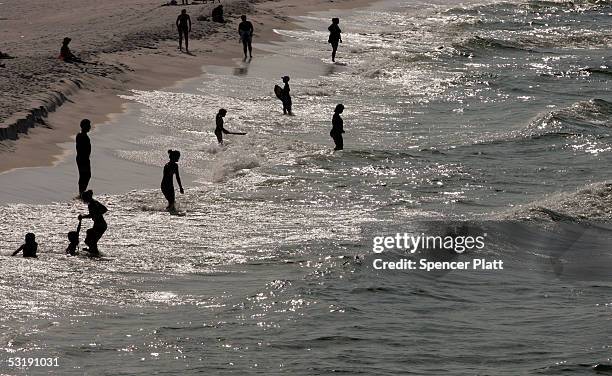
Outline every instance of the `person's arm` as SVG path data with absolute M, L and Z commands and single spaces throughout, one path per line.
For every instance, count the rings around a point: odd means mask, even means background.
M 192 24 L 190 16 L 187 16 L 187 18 L 189 26 L 189 32 L 191 32 L 192 28 Z
M 25 245 L 21 245 L 13 254 L 12 252 L 12 256 L 16 256 L 17 254 L 23 250 Z
M 78 235 L 80 232 L 82 223 L 81 219 L 79 219 L 79 223 L 76 231 Z
M 250 36 L 252 37 L 254 33 L 254 28 L 252 23 L 250 23 Z
M 175 23 L 178 31 L 179 27 L 180 15 L 179 15 L 176 20 L 176 23 Z
M 181 194 L 184 194 L 184 189 L 183 189 L 180 177 L 178 166 L 177 165 L 176 172 L 176 179 L 179 186 L 179 190 Z

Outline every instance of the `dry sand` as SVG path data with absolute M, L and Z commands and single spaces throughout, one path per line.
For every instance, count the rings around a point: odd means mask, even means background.
M 255 42 L 271 41 L 279 38 L 272 29 L 294 27 L 289 18 L 313 11 L 348 8 L 369 5 L 371 1 L 359 0 L 293 0 L 265 1 L 227 0 L 223 1 L 227 23 L 223 25 L 210 21 L 210 12 L 218 3 L 193 4 L 186 7 L 193 21 L 192 40 L 190 44 L 191 55 L 183 54 L 177 49 L 175 21 L 182 6 L 160 6 L 164 1 L 138 0 L 130 1 L 108 0 L 65 0 L 54 2 L 27 2 L 6 0 L 0 3 L 0 51 L 16 58 L 0 60 L 5 66 L 0 71 L 0 172 L 16 168 L 52 165 L 64 151 L 58 144 L 67 141 L 77 133 L 79 121 L 87 116 L 94 124 L 106 121 L 111 114 L 121 112 L 124 102 L 116 95 L 130 89 L 147 89 L 167 87 L 178 81 L 200 75 L 204 65 L 228 65 L 243 54 L 236 32 L 240 14 L 247 14 L 256 27 Z M 71 49 L 83 59 L 94 64 L 67 64 L 57 58 L 62 39 L 66 36 L 72 37 Z

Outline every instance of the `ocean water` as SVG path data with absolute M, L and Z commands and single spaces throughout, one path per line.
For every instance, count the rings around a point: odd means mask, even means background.
M 204 76 L 167 90 L 132 92 L 130 110 L 93 134 L 94 147 L 107 139 L 104 169 L 95 165 L 92 187 L 107 208 L 109 229 L 99 244 L 105 258 L 65 257 L 66 233 L 76 227 L 76 216 L 86 209 L 58 186 L 75 178 L 71 156 L 57 168 L 63 181 L 27 188 L 66 197 L 39 204 L 15 199 L 0 207 L 0 250 L 0 361 L 13 357 L 58 357 L 60 368 L 12 368 L 0 362 L 1 374 L 179 375 L 188 374 L 260 374 L 319 375 L 333 373 L 379 375 L 440 375 L 607 374 L 612 368 L 612 251 L 612 185 L 607 182 L 612 155 L 612 100 L 610 92 L 612 53 L 612 4 L 608 1 L 518 1 L 482 3 L 387 1 L 362 10 L 312 14 L 298 19 L 303 29 L 277 31 L 286 41 L 258 47 L 268 52 L 234 68 L 208 67 Z M 505 270 L 436 272 L 382 271 L 373 269 L 373 237 L 398 233 L 450 233 L 488 234 L 483 251 L 452 254 L 420 251 L 416 254 L 439 260 L 504 259 Z M 179 149 L 186 193 L 176 197 L 185 216 L 169 216 L 158 184 L 168 148 Z M 345 151 L 333 153 L 329 132 L 335 104 L 344 103 Z M 295 116 L 285 116 L 271 89 L 283 75 L 290 75 Z M 36 261 L 7 257 L 29 231 L 36 233 L 41 255 Z M 326 26 L 338 14 L 344 34 L 336 65 L 329 62 Z M 221 106 L 227 109 L 226 127 L 249 135 L 227 136 L 224 148 L 215 144 L 214 116 Z M 401 251 L 383 253 L 387 261 L 406 257 Z M 18 171 L 19 178 L 44 173 L 36 169 Z

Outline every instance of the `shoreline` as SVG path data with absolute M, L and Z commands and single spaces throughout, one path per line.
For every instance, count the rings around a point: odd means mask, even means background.
M 78 131 L 78 124 L 82 118 L 89 118 L 95 126 L 107 123 L 116 115 L 123 113 L 129 100 L 118 97 L 132 90 L 148 90 L 177 87 L 184 81 L 195 78 L 204 72 L 204 67 L 211 65 L 237 67 L 236 59 L 242 59 L 242 49 L 235 35 L 235 29 L 240 13 L 232 13 L 233 6 L 239 8 L 243 1 L 236 1 L 228 4 L 232 14 L 225 15 L 227 23 L 210 30 L 189 42 L 193 55 L 184 54 L 178 51 L 175 40 L 169 39 L 155 43 L 154 49 L 143 48 L 100 54 L 95 57 L 106 67 L 123 67 L 116 75 L 106 76 L 84 77 L 64 84 L 63 88 L 53 92 L 47 104 L 32 109 L 29 115 L 15 121 L 13 126 L 17 141 L 0 137 L 0 174 L 23 168 L 53 166 L 64 159 L 68 150 L 60 145 L 70 141 Z M 363 0 L 334 2 L 323 0 L 310 0 L 304 1 L 284 0 L 280 2 L 265 1 L 257 4 L 246 13 L 255 26 L 254 55 L 265 52 L 257 49 L 257 45 L 284 40 L 273 30 L 278 28 L 293 29 L 301 27 L 290 18 L 316 11 L 328 11 L 334 9 L 355 9 L 372 4 Z M 178 11 L 180 7 L 165 7 Z M 19 113 L 12 116 L 8 120 L 17 118 Z M 191 13 L 193 4 L 186 8 Z M 198 25 L 194 18 L 194 30 Z M 0 127 L 6 128 L 6 120 Z M 8 134 L 14 131 L 3 131 Z

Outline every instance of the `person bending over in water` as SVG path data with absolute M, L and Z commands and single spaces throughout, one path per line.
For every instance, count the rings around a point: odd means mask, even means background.
M 332 24 L 328 28 L 330 34 L 328 39 L 328 43 L 332 44 L 332 62 L 335 62 L 336 53 L 338 48 L 339 43 L 342 43 L 341 33 L 341 29 L 339 27 L 339 18 L 332 18 Z
M 343 138 L 342 134 L 345 133 L 343 129 L 343 120 L 340 115 L 343 113 L 344 108 L 343 104 L 338 104 L 335 109 L 334 114 L 332 120 L 332 131 L 331 129 L 330 134 L 335 144 L 335 151 L 339 150 L 343 150 Z
M 243 45 L 244 58 L 246 61 L 247 55 L 247 49 L 251 59 L 252 57 L 252 44 L 251 46 L 254 29 L 252 23 L 248 21 L 246 15 L 242 15 L 241 18 L 242 22 L 239 25 L 238 30 L 241 41 Z
M 82 200 L 88 204 L 88 208 L 89 214 L 85 215 L 79 215 L 78 218 L 80 220 L 88 218 L 91 218 L 94 226 L 86 231 L 85 244 L 90 248 L 84 248 L 84 250 L 95 256 L 99 256 L 98 242 L 101 238 L 107 229 L 107 224 L 103 216 L 108 210 L 105 206 L 96 200 L 93 199 L 93 190 L 88 190 L 82 193 Z
M 176 212 L 175 203 L 175 192 L 173 183 L 173 179 L 175 175 L 181 194 L 184 194 L 184 189 L 183 189 L 179 173 L 178 162 L 180 158 L 180 152 L 177 150 L 168 150 L 169 162 L 164 166 L 163 171 L 163 176 L 161 184 L 161 189 L 164 196 L 168 202 L 167 210 L 171 212 Z
M 37 258 L 37 249 L 38 245 L 35 240 L 35 234 L 31 233 L 27 233 L 25 236 L 25 243 L 20 246 L 11 256 L 16 256 L 19 252 L 23 251 L 23 258 Z
M 74 256 L 77 254 L 77 250 L 79 242 L 79 236 L 81 228 L 82 221 L 80 219 L 76 231 L 72 231 L 68 232 L 67 237 L 68 235 L 69 244 L 65 251 L 67 255 Z
M 79 187 L 79 198 L 86 191 L 91 177 L 91 167 L 90 163 L 91 147 L 90 137 L 86 134 L 91 130 L 91 122 L 87 119 L 83 119 L 80 124 L 81 132 L 76 137 L 76 159 L 79 175 L 78 185 Z
M 286 114 L 293 115 L 292 112 L 292 100 L 290 94 L 290 89 L 289 84 L 290 78 L 291 77 L 287 76 L 282 77 L 282 78 L 284 85 L 281 92 L 281 99 L 283 106 L 283 113 Z
M 227 112 L 225 109 L 220 109 L 217 114 L 216 117 L 216 123 L 215 134 L 220 145 L 223 145 L 223 134 L 243 135 L 247 135 L 246 134 L 245 132 L 231 132 L 225 129 L 224 126 L 224 119 L 222 119 L 226 116 Z
M 189 42 L 188 39 L 188 35 L 191 31 L 192 26 L 190 16 L 187 14 L 186 9 L 182 9 L 181 14 L 177 17 L 176 24 L 179 35 L 179 48 L 182 52 L 182 42 L 184 37 L 186 51 L 188 54 L 189 50 L 188 46 Z

